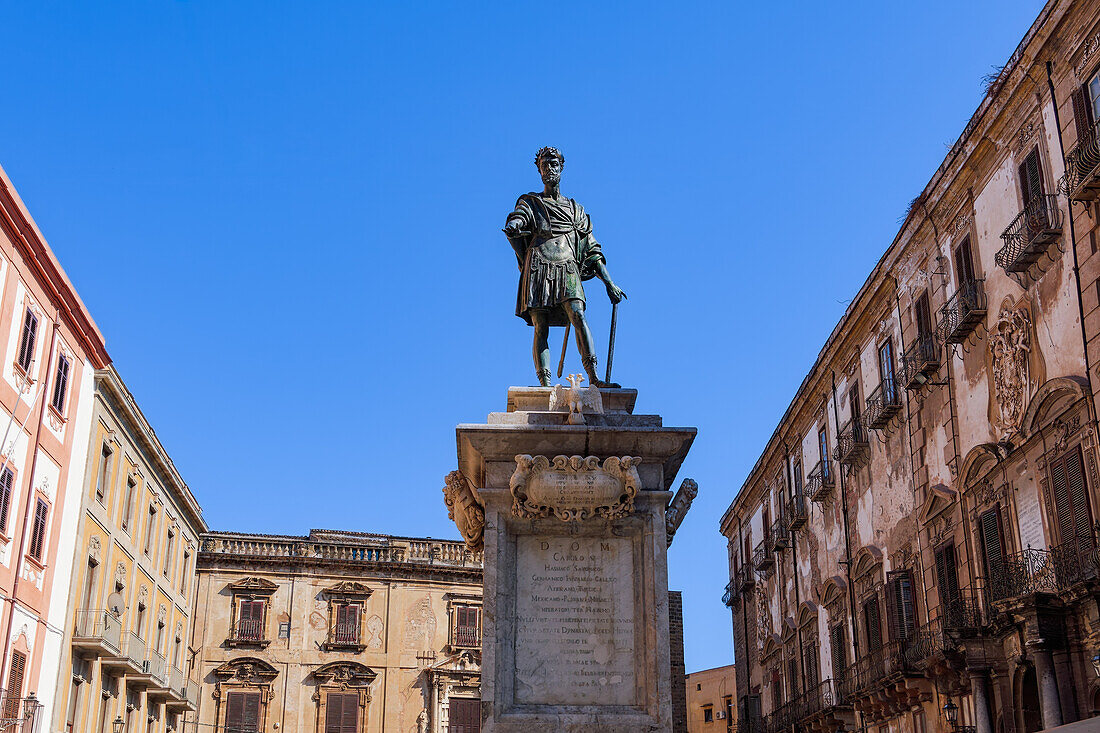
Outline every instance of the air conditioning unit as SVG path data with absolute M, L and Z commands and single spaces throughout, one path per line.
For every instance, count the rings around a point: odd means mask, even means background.
M 718 712 L 717 710 L 716 718 L 720 720 L 725 719 L 726 715 L 725 711 L 719 710 Z

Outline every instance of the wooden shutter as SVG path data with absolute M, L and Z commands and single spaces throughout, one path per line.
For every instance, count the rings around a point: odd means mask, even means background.
M 37 318 L 32 311 L 28 308 L 25 313 L 24 325 L 22 330 L 18 360 L 19 365 L 26 371 L 29 371 L 33 357 L 38 322 Z
M 906 640 L 915 634 L 916 628 L 915 598 L 913 591 L 912 576 L 909 570 L 888 572 L 887 595 L 887 603 L 891 638 L 895 640 Z
M 0 474 L 0 532 L 7 534 L 8 530 L 8 521 L 12 492 L 13 474 L 10 469 L 5 467 Z
M 1051 479 L 1055 501 L 1056 521 L 1060 536 L 1060 544 L 1075 541 L 1092 543 L 1091 515 L 1080 447 L 1076 447 L 1066 455 L 1050 464 Z
M 32 529 L 31 542 L 29 552 L 30 556 L 36 560 L 41 561 L 43 551 L 46 532 L 48 512 L 48 506 L 44 500 L 38 498 L 36 506 Z
M 329 693 L 327 697 L 325 733 L 358 733 L 359 693 Z
M 1002 565 L 1005 557 L 1004 546 L 1001 530 L 1000 510 L 998 506 L 983 513 L 979 518 L 979 527 L 984 564 L 987 576 L 991 576 L 995 569 Z
M 846 656 L 844 628 L 843 624 L 837 624 L 830 629 L 830 641 L 833 678 L 837 680 L 846 668 Z
M 64 355 L 60 355 L 58 361 L 52 400 L 53 407 L 59 412 L 63 412 L 69 374 L 69 361 Z
M 223 729 L 226 733 L 235 733 L 258 732 L 260 723 L 260 693 L 229 692 L 227 696 L 225 721 Z
M 955 259 L 957 280 L 957 284 L 960 288 L 975 279 L 973 262 L 970 242 L 969 237 L 965 237 L 962 242 L 955 250 Z
M 450 698 L 448 708 L 448 733 L 480 733 L 481 728 L 480 711 L 480 701 L 475 699 Z
M 16 718 L 19 714 L 19 707 L 23 688 L 26 663 L 26 655 L 19 651 L 13 650 L 11 658 L 7 689 L 8 696 L 4 710 L 4 718 Z
M 859 392 L 858 384 L 853 386 L 849 393 L 850 416 L 854 425 L 860 416 Z
M 927 338 L 932 334 L 930 303 L 927 291 L 923 291 L 916 301 L 915 314 L 918 333 L 918 339 L 922 340 Z
M 937 584 L 939 589 L 940 602 L 941 606 L 959 597 L 959 592 L 955 551 L 953 544 L 947 544 L 936 551 L 935 555 Z
M 864 604 L 864 618 L 868 644 L 868 650 L 873 652 L 879 650 L 883 645 L 880 611 L 877 597 L 873 598 Z
M 1033 149 L 1019 168 L 1021 191 L 1025 206 L 1029 204 L 1035 199 L 1043 194 L 1043 188 L 1041 170 L 1038 149 Z
M 819 682 L 818 646 L 816 638 L 814 638 L 812 642 L 804 647 L 803 652 L 803 666 L 806 691 L 808 692 L 816 688 Z
M 1092 133 L 1092 121 L 1091 107 L 1089 103 L 1087 88 L 1083 85 L 1073 90 L 1071 97 L 1078 144 L 1090 137 Z

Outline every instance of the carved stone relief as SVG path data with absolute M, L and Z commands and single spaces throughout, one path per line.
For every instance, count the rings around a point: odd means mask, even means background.
M 550 460 L 543 456 L 518 455 L 515 459 L 517 467 L 510 480 L 510 488 L 513 498 L 513 515 L 526 519 L 555 516 L 564 521 L 578 521 L 595 517 L 618 518 L 633 513 L 639 480 L 637 469 L 640 459 L 635 457 L 609 457 L 601 463 L 597 457 L 568 456 L 560 455 Z
M 371 649 L 380 649 L 382 644 L 383 620 L 376 614 L 370 617 L 366 623 L 366 629 L 368 634 L 367 647 Z
M 474 550 L 481 547 L 483 538 L 485 519 L 484 511 L 468 482 L 459 471 L 455 470 L 447 474 L 443 491 L 445 503 L 448 509 L 449 517 L 455 522 L 467 545 Z
M 102 550 L 100 537 L 94 535 L 89 541 L 89 559 L 98 565 L 101 561 Z
M 991 355 L 996 407 L 997 411 L 996 421 L 1002 441 L 1019 431 L 1027 400 L 1029 387 L 1029 357 L 1031 349 L 1031 319 L 1027 307 L 1012 308 L 1006 300 L 996 321 L 989 331 L 989 346 Z

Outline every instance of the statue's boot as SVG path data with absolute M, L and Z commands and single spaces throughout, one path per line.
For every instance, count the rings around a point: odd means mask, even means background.
M 620 384 L 612 382 L 606 382 L 598 378 L 597 373 L 597 357 L 593 355 L 582 357 L 582 362 L 588 376 L 590 385 L 599 388 L 611 388 L 615 389 L 622 388 Z
M 552 386 L 552 373 L 550 369 L 538 369 L 537 374 L 540 386 L 544 387 L 548 387 Z

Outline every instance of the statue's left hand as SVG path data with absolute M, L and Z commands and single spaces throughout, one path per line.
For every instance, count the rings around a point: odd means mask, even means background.
M 612 282 L 608 282 L 606 285 L 607 293 L 610 300 L 614 305 L 627 298 L 626 293 Z

